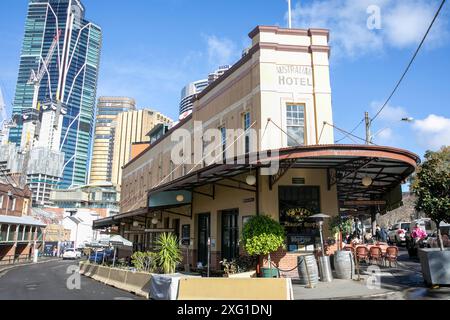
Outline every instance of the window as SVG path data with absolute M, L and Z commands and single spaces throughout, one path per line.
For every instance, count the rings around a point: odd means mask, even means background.
M 4 198 L 2 194 L 0 197 L 0 209 L 4 208 L 3 207 L 3 198 Z
M 13 198 L 12 200 L 11 211 L 15 211 L 16 209 L 16 198 Z
M 245 133 L 245 153 L 249 153 L 250 151 L 250 134 L 249 130 L 251 125 L 250 121 L 251 121 L 250 113 L 248 112 L 243 114 L 243 125 Z
M 287 135 L 288 133 L 287 143 L 289 147 L 301 145 L 305 144 L 305 105 L 287 105 L 286 111 L 287 111 L 286 119 L 287 123 Z
M 224 162 L 226 159 L 226 151 L 227 135 L 225 126 L 220 128 L 222 143 L 222 148 Z

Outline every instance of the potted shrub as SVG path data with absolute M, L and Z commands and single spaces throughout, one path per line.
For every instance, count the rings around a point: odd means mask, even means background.
M 177 265 L 182 262 L 182 256 L 177 237 L 175 235 L 168 233 L 163 233 L 158 237 L 157 241 L 157 245 L 160 249 L 157 253 L 157 263 L 159 267 L 164 274 L 171 274 L 175 273 Z
M 425 282 L 429 285 L 450 285 L 450 254 L 450 250 L 444 248 L 440 226 L 441 222 L 450 222 L 450 147 L 443 147 L 440 151 L 436 152 L 428 151 L 425 155 L 425 162 L 420 166 L 416 176 L 413 181 L 412 188 L 417 197 L 416 204 L 416 210 L 423 212 L 436 223 L 438 231 L 438 238 L 439 248 L 419 249 L 419 257 L 421 262 L 422 270 Z
M 268 260 L 269 268 L 262 268 L 262 274 L 267 277 L 273 277 L 275 271 L 277 277 L 278 271 L 276 268 L 272 270 L 270 254 L 276 251 L 283 246 L 285 239 L 285 232 L 283 227 L 275 220 L 268 216 L 261 215 L 259 216 L 253 216 L 244 226 L 242 234 L 242 242 L 247 253 L 251 256 L 268 255 Z

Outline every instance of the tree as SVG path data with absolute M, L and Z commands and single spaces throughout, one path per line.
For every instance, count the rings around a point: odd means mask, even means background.
M 259 216 L 253 216 L 245 225 L 243 229 L 243 239 L 244 247 L 248 254 L 252 256 L 257 255 L 268 255 L 269 268 L 271 269 L 271 264 L 270 253 L 277 251 L 284 244 L 285 236 L 284 228 L 280 224 L 269 216 L 261 215 Z
M 422 211 L 437 224 L 439 241 L 441 250 L 444 250 L 440 226 L 441 222 L 450 222 L 450 146 L 446 146 L 437 152 L 427 151 L 425 155 L 425 160 L 419 168 L 412 185 L 412 191 L 417 195 L 416 206 L 416 211 Z

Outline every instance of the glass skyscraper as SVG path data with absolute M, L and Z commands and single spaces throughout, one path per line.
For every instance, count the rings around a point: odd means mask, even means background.
M 61 104 L 68 111 L 63 116 L 60 150 L 64 153 L 65 158 L 63 172 L 63 177 L 58 187 L 66 188 L 87 183 L 89 160 L 89 152 L 93 134 L 95 105 L 102 36 L 101 28 L 85 19 L 85 9 L 80 0 L 29 0 L 28 11 L 25 28 L 25 34 L 21 54 L 19 72 L 13 108 L 13 113 L 17 122 L 17 127 L 10 130 L 10 142 L 20 145 L 22 130 L 22 115 L 33 106 L 34 87 L 29 81 L 32 70 L 36 71 L 44 67 L 45 72 L 40 84 L 38 99 L 40 104 L 50 101 Z M 50 54 L 53 41 L 58 34 L 56 49 Z M 47 68 L 45 62 L 46 58 L 50 59 Z

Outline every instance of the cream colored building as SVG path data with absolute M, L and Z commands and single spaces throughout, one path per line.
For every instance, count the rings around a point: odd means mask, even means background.
M 419 157 L 407 151 L 384 147 L 334 145 L 333 121 L 329 67 L 329 31 L 322 29 L 284 29 L 277 27 L 259 26 L 250 33 L 253 48 L 226 73 L 196 97 L 193 113 L 124 167 L 122 183 L 121 215 L 94 222 L 94 228 L 118 226 L 121 234 L 135 243 L 135 250 L 152 250 L 158 233 L 171 231 L 181 239 L 189 241 L 190 256 L 184 258 L 193 266 L 210 263 L 213 268 L 219 268 L 219 261 L 235 259 L 243 250 L 239 243 L 243 226 L 248 217 L 264 214 L 271 216 L 282 224 L 286 231 L 286 251 L 282 250 L 273 258 L 281 269 L 295 269 L 298 253 L 320 249 L 322 245 L 316 226 L 304 218 L 316 213 L 325 213 L 332 217 L 351 209 L 363 214 L 372 213 L 373 207 L 363 204 L 376 199 L 380 201 L 393 190 L 397 190 L 402 180 L 413 172 Z M 243 157 L 231 158 L 231 162 L 206 163 L 204 156 L 207 152 L 208 129 L 219 129 L 224 147 L 219 153 L 224 152 L 228 158 L 230 152 L 246 151 Z M 191 135 L 184 139 L 184 146 L 193 146 L 193 152 L 187 148 L 182 152 L 187 161 L 178 165 L 172 156 L 178 153 L 180 131 Z M 325 238 L 332 237 L 326 223 L 324 228 Z M 210 240 L 211 260 L 207 262 L 208 240 Z M 371 182 L 370 186 L 361 186 L 368 177 Z M 249 135 L 250 129 L 258 130 L 256 136 Z M 260 155 L 258 161 L 250 161 L 256 154 Z M 256 140 L 256 151 L 250 142 Z M 200 145 L 200 157 L 195 145 Z M 392 204 L 386 201 L 383 209 Z
M 126 97 L 100 97 L 98 100 L 95 132 L 90 172 L 90 184 L 109 182 L 111 182 L 112 176 L 112 159 L 114 147 L 114 129 L 113 124 L 118 114 L 136 109 L 136 103 L 134 99 Z
M 150 138 L 147 134 L 158 124 L 162 123 L 167 124 L 171 124 L 172 120 L 159 112 L 144 109 L 126 112 L 119 114 L 115 120 L 114 127 L 114 146 L 112 160 L 112 169 L 111 180 L 119 189 L 122 181 L 122 168 L 131 158 L 131 150 L 132 144 L 136 143 L 149 142 Z

